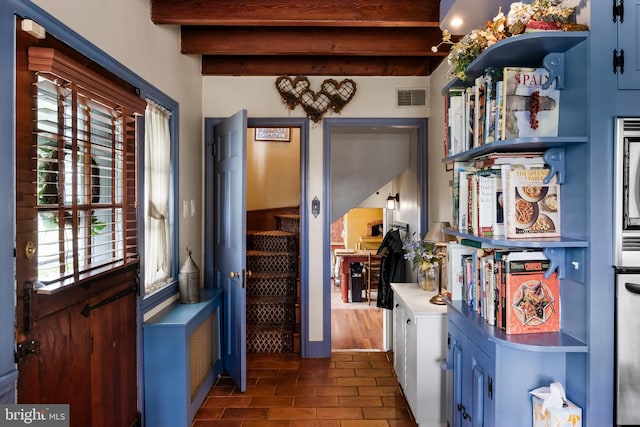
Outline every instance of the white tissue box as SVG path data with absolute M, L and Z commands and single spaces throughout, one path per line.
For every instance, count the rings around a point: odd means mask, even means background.
M 532 395 L 533 417 L 533 427 L 582 427 L 582 409 L 569 400 L 566 400 L 567 406 L 562 408 L 550 408 L 543 412 L 543 404 L 544 400 L 536 396 Z

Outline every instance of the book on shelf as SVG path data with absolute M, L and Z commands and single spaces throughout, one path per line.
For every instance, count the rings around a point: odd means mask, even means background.
M 459 199 L 458 206 L 458 214 L 456 216 L 458 220 L 458 231 L 464 233 L 468 233 L 469 229 L 468 213 L 469 209 L 469 187 L 468 172 L 466 168 L 463 168 L 457 173 L 458 177 L 459 190 L 458 195 Z
M 496 305 L 495 312 L 496 310 L 496 326 L 500 329 L 504 330 L 506 323 L 506 313 L 505 309 L 506 301 L 506 270 L 504 266 L 506 259 L 510 252 L 508 249 L 494 249 L 494 267 L 496 295 L 495 303 Z
M 448 146 L 445 152 L 447 156 L 459 153 L 463 151 L 464 126 L 464 89 L 454 89 L 450 89 L 448 94 L 447 135 Z
M 507 254 L 503 268 L 507 269 L 504 276 L 505 284 L 505 300 L 504 304 L 505 316 L 504 332 L 508 334 L 516 334 L 550 332 L 556 332 L 560 330 L 560 299 L 559 282 L 555 271 L 548 278 L 544 277 L 551 263 L 542 252 L 532 251 L 524 251 Z
M 549 72 L 543 68 L 519 67 L 504 67 L 503 72 L 503 98 L 504 118 L 502 122 L 501 139 L 510 139 L 528 137 L 554 137 L 558 135 L 560 92 L 556 87 L 555 79 L 546 90 L 542 88 L 549 80 Z
M 485 251 L 484 255 L 480 259 L 480 278 L 481 286 L 479 287 L 481 296 L 480 301 L 480 315 L 490 325 L 496 325 L 496 280 L 494 268 L 494 260 L 492 251 Z
M 500 173 L 499 169 L 486 168 L 476 171 L 477 180 L 477 209 L 478 225 L 477 230 L 474 230 L 474 234 L 484 237 L 490 237 L 494 235 L 501 234 L 503 220 L 502 209 L 499 205 L 501 194 Z
M 466 172 L 467 173 L 468 162 L 454 161 L 453 164 L 452 192 L 452 202 L 453 206 L 452 219 L 452 228 L 458 231 L 466 232 L 466 215 L 461 215 L 462 210 L 460 209 L 461 203 L 466 207 L 468 191 Z
M 451 300 L 463 300 L 463 271 L 464 267 L 463 255 L 471 255 L 475 249 L 469 247 L 458 243 L 449 243 L 447 247 L 447 288 L 451 295 Z
M 527 238 L 540 238 L 559 237 L 561 228 L 560 201 L 560 186 L 556 181 L 555 174 L 547 184 L 543 182 L 549 173 L 549 169 L 541 168 L 514 168 L 510 165 L 503 165 L 502 173 L 503 179 L 503 192 L 505 207 L 505 236 L 510 239 Z
M 544 166 L 544 152 L 540 151 L 532 151 L 528 152 L 520 152 L 516 153 L 510 152 L 498 152 L 482 155 L 475 158 L 473 160 L 470 164 L 478 169 L 505 164 L 518 164 L 531 166 L 532 165 L 538 166 L 536 165 Z
M 473 87 L 466 88 L 465 97 L 465 112 L 464 119 L 465 131 L 465 135 L 463 147 L 463 152 L 473 148 L 474 134 L 475 101 L 475 91 Z
M 495 67 L 489 67 L 485 70 L 484 77 L 485 106 L 484 111 L 484 143 L 490 143 L 498 140 L 497 130 L 499 125 L 498 122 L 499 116 L 496 115 L 499 103 L 498 96 L 498 87 L 502 88 L 502 84 L 498 85 L 501 81 L 503 77 L 501 68 Z
M 471 238 L 463 238 L 460 240 L 460 244 L 473 248 L 482 248 L 482 243 L 478 241 Z
M 503 97 L 504 95 L 503 91 L 503 87 L 504 83 L 502 79 L 496 82 L 496 86 L 495 93 L 496 94 L 494 123 L 495 131 L 495 141 L 497 141 L 505 139 L 502 133 L 502 123 L 504 119 Z
M 474 235 L 478 235 L 479 224 L 478 209 L 479 204 L 478 181 L 478 177 L 475 173 L 471 173 L 467 175 L 468 177 L 468 186 L 469 190 L 468 203 L 468 213 L 467 211 L 469 227 L 468 232 Z
M 474 134 L 473 147 L 478 147 L 484 144 L 484 133 L 485 111 L 485 76 L 481 75 L 476 78 L 474 87 L 475 95 L 475 105 L 473 122 L 474 130 Z

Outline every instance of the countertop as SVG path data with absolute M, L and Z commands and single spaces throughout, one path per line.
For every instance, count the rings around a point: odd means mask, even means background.
M 447 311 L 447 305 L 438 305 L 430 303 L 429 299 L 438 292 L 432 291 L 425 291 L 421 289 L 417 283 L 392 283 L 391 286 L 394 291 L 394 298 L 398 298 L 401 299 L 403 304 L 416 316 L 423 315 L 446 315 Z

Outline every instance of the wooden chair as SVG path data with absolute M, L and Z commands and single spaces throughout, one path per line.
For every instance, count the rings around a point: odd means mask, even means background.
M 377 291 L 380 277 L 381 262 L 380 258 L 370 252 L 369 252 L 367 261 L 364 266 L 363 272 L 364 276 L 364 280 L 366 285 L 366 296 L 369 306 L 371 302 L 371 293 L 373 289 Z

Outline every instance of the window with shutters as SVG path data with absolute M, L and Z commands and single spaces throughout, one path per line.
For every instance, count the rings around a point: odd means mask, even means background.
M 144 101 L 101 81 L 100 77 L 82 68 L 53 49 L 31 48 L 29 54 L 29 69 L 36 72 L 33 87 L 33 148 L 36 183 L 35 188 L 37 223 L 35 250 L 37 277 L 41 285 L 59 287 L 78 282 L 110 269 L 138 261 L 136 210 L 137 206 L 136 153 L 136 115 L 144 111 Z

